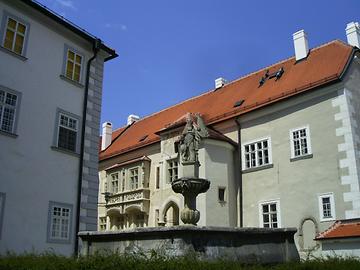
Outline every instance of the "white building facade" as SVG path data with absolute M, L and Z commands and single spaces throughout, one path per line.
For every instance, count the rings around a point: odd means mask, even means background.
M 60 17 L 36 1 L 0 1 L 0 165 L 0 253 L 11 251 L 19 253 L 27 251 L 41 252 L 51 250 L 59 254 L 72 255 L 77 249 L 77 231 L 82 230 L 96 230 L 98 181 L 97 177 L 99 120 L 100 116 L 104 62 L 117 56 L 115 52 L 95 37 Z

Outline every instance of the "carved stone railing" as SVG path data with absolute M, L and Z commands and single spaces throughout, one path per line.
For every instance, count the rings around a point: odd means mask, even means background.
M 142 212 L 149 213 L 150 197 L 150 190 L 146 188 L 139 189 L 121 192 L 109 195 L 106 205 L 106 210 L 117 209 L 121 214 L 125 214 L 127 210 L 133 208 L 133 207 L 137 208 Z

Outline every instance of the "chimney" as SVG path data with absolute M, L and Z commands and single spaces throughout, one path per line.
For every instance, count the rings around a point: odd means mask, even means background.
M 112 137 L 112 123 L 110 122 L 104 122 L 102 126 L 102 136 L 101 147 L 101 151 L 105 150 L 111 143 Z
M 224 78 L 220 77 L 221 78 L 217 78 L 215 81 L 215 89 L 218 89 L 224 86 L 226 83 L 227 82 Z
M 130 125 L 135 122 L 139 120 L 140 118 L 139 116 L 131 114 L 130 116 L 129 114 L 127 121 L 127 125 Z
M 307 35 L 304 30 L 301 30 L 293 34 L 294 47 L 295 51 L 296 61 L 306 58 L 309 52 Z
M 347 40 L 350 45 L 360 48 L 360 26 L 358 22 L 351 22 L 347 24 L 346 30 Z

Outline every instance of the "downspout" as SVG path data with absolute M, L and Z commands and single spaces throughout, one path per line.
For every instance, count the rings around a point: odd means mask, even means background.
M 82 118 L 81 133 L 81 139 L 79 164 L 78 175 L 77 195 L 76 214 L 75 238 L 74 255 L 77 256 L 79 247 L 78 248 L 79 240 L 78 235 L 80 224 L 80 217 L 82 185 L 83 172 L 84 154 L 84 148 L 86 120 L 87 108 L 88 96 L 89 84 L 90 72 L 90 68 L 92 61 L 96 58 L 98 53 L 100 49 L 101 41 L 100 39 L 95 39 L 93 45 L 93 56 L 88 60 L 86 73 L 84 95 Z
M 241 126 L 240 122 L 238 118 L 236 118 L 235 121 L 237 125 L 238 141 L 238 156 L 239 168 L 238 173 L 239 193 L 239 205 L 240 223 L 240 227 L 243 227 L 243 187 L 242 168 L 242 162 L 241 143 Z

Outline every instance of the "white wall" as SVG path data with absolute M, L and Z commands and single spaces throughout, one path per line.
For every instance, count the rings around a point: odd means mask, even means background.
M 55 124 L 56 109 L 60 108 L 81 117 L 84 89 L 67 82 L 59 77 L 62 71 L 65 43 L 81 51 L 89 59 L 91 51 L 84 48 L 84 44 L 69 32 L 59 28 L 42 15 L 29 12 L 23 13 L 1 1 L 0 6 L 0 22 L 2 19 L 4 10 L 22 19 L 30 24 L 29 38 L 26 56 L 28 60 L 24 61 L 0 50 L 0 85 L 13 89 L 22 93 L 20 112 L 17 125 L 17 137 L 11 137 L 0 134 L 0 162 L 1 166 L 0 175 L 0 191 L 6 193 L 6 199 L 0 246 L 0 253 L 10 250 L 18 252 L 27 251 L 41 251 L 51 248 L 55 251 L 69 256 L 73 251 L 74 235 L 71 236 L 71 244 L 52 244 L 46 243 L 49 201 L 73 204 L 72 234 L 75 232 L 75 217 L 78 167 L 79 157 L 52 150 Z

